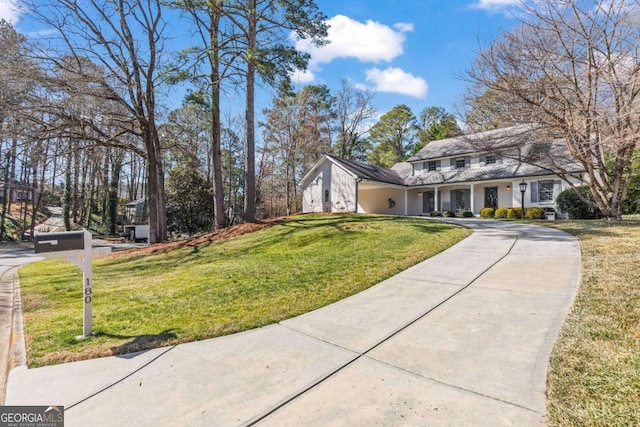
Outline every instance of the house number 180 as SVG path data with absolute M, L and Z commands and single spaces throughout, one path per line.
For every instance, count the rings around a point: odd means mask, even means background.
M 87 304 L 91 303 L 92 299 L 92 289 L 90 286 L 89 281 L 87 281 L 87 287 L 85 287 L 84 292 L 85 295 L 84 300 Z

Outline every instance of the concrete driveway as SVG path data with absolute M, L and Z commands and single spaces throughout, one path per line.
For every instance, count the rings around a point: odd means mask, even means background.
M 573 300 L 580 275 L 580 249 L 576 240 L 563 232 L 533 225 L 467 219 L 454 221 L 475 229 L 475 233 L 450 249 L 359 294 L 313 312 L 271 326 L 221 338 L 173 346 L 130 355 L 31 369 L 21 366 L 11 372 L 7 387 L 6 405 L 64 405 L 66 426 L 179 425 L 225 426 L 241 425 L 294 426 L 306 425 L 540 426 L 544 424 L 546 371 L 553 343 Z

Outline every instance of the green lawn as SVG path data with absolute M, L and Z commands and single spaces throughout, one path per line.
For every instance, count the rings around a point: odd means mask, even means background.
M 38 262 L 22 267 L 20 273 L 25 330 L 29 366 L 36 366 L 123 353 L 224 335 L 262 326 L 310 311 L 363 290 L 447 248 L 469 234 L 469 230 L 442 223 L 420 219 L 359 215 L 300 215 L 260 231 L 194 249 L 190 247 L 160 254 L 120 257 L 94 261 L 93 306 L 95 337 L 79 342 L 73 338 L 82 333 L 81 272 L 67 261 L 59 259 Z
M 553 426 L 616 426 L 635 427 L 640 426 L 640 219 L 624 220 L 621 224 L 611 224 L 604 221 L 556 221 L 553 225 L 578 237 L 582 251 L 582 279 L 573 308 L 564 325 L 553 352 L 548 379 L 548 397 L 549 423 Z

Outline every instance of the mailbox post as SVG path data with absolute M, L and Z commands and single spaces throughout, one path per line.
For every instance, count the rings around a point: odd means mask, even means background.
M 86 338 L 92 334 L 92 302 L 93 298 L 92 291 L 92 237 L 90 231 L 85 230 L 78 231 L 55 233 L 40 233 L 36 234 L 34 239 L 35 249 L 35 253 L 48 258 L 65 258 L 81 269 L 83 273 L 83 334 L 80 338 Z

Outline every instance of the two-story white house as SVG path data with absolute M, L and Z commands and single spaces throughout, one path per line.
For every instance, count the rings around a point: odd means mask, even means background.
M 398 163 L 389 169 L 347 160 L 329 155 L 324 155 L 302 179 L 303 195 L 303 212 L 353 212 L 401 215 L 427 215 L 434 211 L 452 211 L 458 213 L 468 209 L 476 215 L 485 207 L 519 207 L 523 204 L 520 183 L 527 183 L 524 199 L 524 207 L 539 207 L 549 211 L 557 211 L 555 201 L 558 194 L 570 186 L 567 181 L 577 184 L 582 183 L 583 169 L 569 158 L 563 162 L 563 180 L 556 172 L 553 165 L 545 165 L 545 156 L 556 161 L 566 155 L 562 142 L 530 145 L 519 143 L 512 138 L 491 138 L 510 133 L 509 128 L 431 142 L 405 162 Z M 473 141 L 494 141 L 491 149 L 485 144 Z

